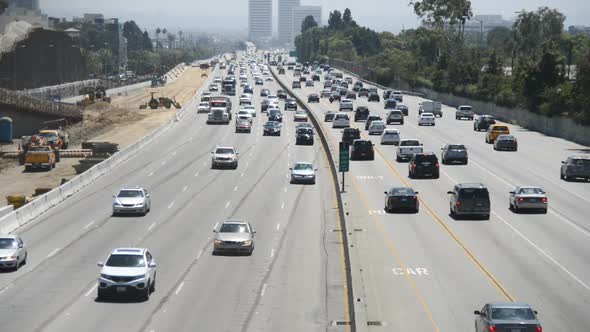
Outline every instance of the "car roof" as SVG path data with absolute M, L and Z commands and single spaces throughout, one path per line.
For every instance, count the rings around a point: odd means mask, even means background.
M 531 307 L 528 303 L 520 302 L 493 302 L 487 304 L 491 306 L 491 307 L 496 308 L 531 308 Z
M 570 156 L 567 158 L 575 159 L 579 159 L 590 160 L 590 156 L 578 155 L 572 155 L 574 156 Z
M 298 162 L 293 163 L 296 165 L 298 164 L 301 165 L 313 165 L 313 163 L 312 162 L 300 161 Z
M 234 147 L 228 146 L 217 146 L 216 149 L 235 149 Z
M 125 187 L 120 189 L 119 191 L 141 191 L 145 190 L 143 188 L 138 186 L 139 187 L 131 188 L 127 188 Z
M 479 188 L 483 189 L 486 188 L 484 184 L 482 183 L 460 183 L 456 186 L 463 188 Z
M 128 255 L 143 255 L 147 249 L 143 248 L 115 248 L 111 253 L 111 255 L 125 254 Z
M 248 222 L 243 220 L 231 219 L 230 220 L 226 220 L 221 224 L 248 224 Z

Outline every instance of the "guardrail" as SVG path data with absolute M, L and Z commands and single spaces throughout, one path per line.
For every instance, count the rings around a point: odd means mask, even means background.
M 342 232 L 342 246 L 343 248 L 346 272 L 348 301 L 348 308 L 351 330 L 353 332 L 357 330 L 356 326 L 355 315 L 354 297 L 353 293 L 351 269 L 347 227 L 345 219 L 344 207 L 341 194 L 340 193 L 337 164 L 334 158 L 335 153 L 334 150 L 335 148 L 330 145 L 326 135 L 323 131 L 320 123 L 311 110 L 311 108 L 305 101 L 298 97 L 292 89 L 281 80 L 272 66 L 269 66 L 276 82 L 296 100 L 299 106 L 307 110 L 307 114 L 316 130 L 326 154 L 330 167 L 332 180 L 336 194 L 341 232 Z
M 68 198 L 81 191 L 99 178 L 136 154 L 158 138 L 189 112 L 190 109 L 195 109 L 198 102 L 198 96 L 202 93 L 203 89 L 209 85 L 210 81 L 214 75 L 210 75 L 208 79 L 196 93 L 190 103 L 177 112 L 176 117 L 138 140 L 133 144 L 116 153 L 111 157 L 96 165 L 62 185 L 38 197 L 24 206 L 7 214 L 0 218 L 0 233 L 8 234 L 29 223 L 47 211 L 63 202 Z M 214 72 L 219 69 L 215 66 Z

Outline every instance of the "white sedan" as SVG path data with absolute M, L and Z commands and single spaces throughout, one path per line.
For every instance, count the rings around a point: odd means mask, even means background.
M 385 129 L 381 137 L 381 145 L 399 145 L 400 140 L 401 140 L 400 136 L 400 132 L 396 129 Z
M 305 110 L 297 110 L 294 116 L 294 121 L 299 122 L 307 122 L 308 118 L 308 116 Z
M 208 113 L 209 111 L 209 103 L 207 102 L 200 102 L 197 108 L 197 113 Z
M 433 113 L 423 113 L 419 115 L 418 124 L 420 126 L 426 125 L 435 126 L 435 117 Z
M 240 108 L 240 110 L 246 110 L 250 113 L 252 117 L 256 117 L 256 107 L 253 105 L 242 105 Z

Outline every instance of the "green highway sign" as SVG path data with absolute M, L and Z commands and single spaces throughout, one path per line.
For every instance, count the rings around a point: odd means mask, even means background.
M 339 171 L 342 172 L 348 172 L 349 170 L 349 146 L 348 142 L 339 142 Z

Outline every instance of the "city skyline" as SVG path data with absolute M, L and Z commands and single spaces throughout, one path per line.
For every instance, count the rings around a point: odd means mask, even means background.
M 272 23 L 272 0 L 249 0 L 248 13 L 248 39 L 255 41 L 268 41 L 272 39 L 273 32 Z

